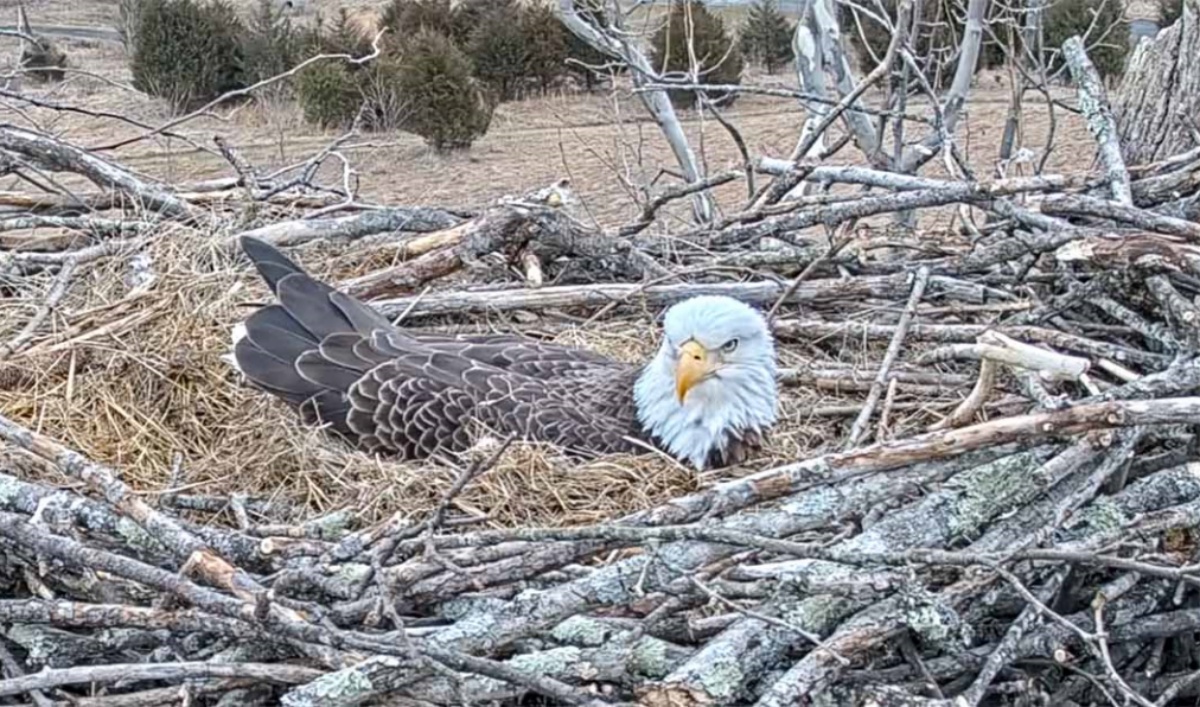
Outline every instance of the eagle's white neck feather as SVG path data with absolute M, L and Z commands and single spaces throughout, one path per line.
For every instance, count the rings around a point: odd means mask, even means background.
M 664 324 L 664 339 L 658 352 L 642 371 L 635 385 L 634 394 L 640 424 L 673 455 L 703 471 L 713 451 L 724 452 L 732 436 L 741 437 L 746 431 L 765 432 L 777 421 L 776 367 L 774 345 L 766 323 L 758 313 L 736 300 L 722 297 L 697 297 L 679 304 L 668 311 Z M 675 376 L 678 347 L 691 338 L 712 350 L 716 350 L 732 337 L 740 339 L 737 350 L 725 357 L 718 375 L 700 383 L 690 390 L 682 404 L 677 400 Z

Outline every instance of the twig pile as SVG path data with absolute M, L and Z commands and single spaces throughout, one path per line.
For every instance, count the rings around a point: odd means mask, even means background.
M 228 144 L 219 146 L 239 176 L 224 182 L 180 187 L 158 184 L 51 135 L 0 125 L 0 165 L 18 174 L 67 170 L 92 181 L 102 192 L 2 195 L 17 211 L 0 221 L 0 287 L 12 301 L 0 330 L 0 387 L 12 404 L 0 418 L 0 516 L 2 697 L 23 695 L 39 705 L 151 705 L 184 698 L 220 704 L 348 705 L 388 699 L 446 705 L 509 702 L 535 692 L 557 703 L 977 705 L 1127 703 L 1162 706 L 1199 693 L 1200 477 L 1194 465 L 1200 406 L 1200 224 L 1200 150 L 1130 170 L 1107 144 L 1103 174 L 943 180 L 856 167 L 762 160 L 753 169 L 783 182 L 825 189 L 784 201 L 787 189 L 765 186 L 746 209 L 667 240 L 659 230 L 661 209 L 746 172 L 727 172 L 651 200 L 638 221 L 608 232 L 587 227 L 569 215 L 565 184 L 473 212 L 427 208 L 362 208 L 350 187 L 320 188 L 312 177 L 337 145 L 288 172 L 260 177 Z M 171 479 L 130 477 L 142 460 L 131 450 L 86 456 L 47 433 L 43 409 L 88 393 L 90 376 L 128 379 L 109 349 L 187 353 L 189 330 L 155 328 L 178 313 L 223 327 L 241 318 L 228 291 L 245 293 L 246 267 L 229 274 L 239 232 L 307 252 L 337 243 L 358 266 L 342 286 L 412 326 L 449 328 L 505 312 L 549 337 L 635 316 L 697 293 L 723 292 L 760 304 L 771 313 L 791 390 L 773 456 L 750 468 L 666 486 L 599 522 L 523 525 L 462 500 L 523 449 L 481 449 L 442 482 L 422 513 L 410 503 L 374 522 L 344 509 L 311 517 L 284 499 L 190 493 L 178 477 L 192 440 L 181 438 Z M 228 431 L 220 456 L 236 468 L 261 452 L 262 428 L 294 424 L 208 367 L 219 345 L 205 340 L 198 355 L 158 371 L 178 400 L 161 421 L 125 409 L 134 437 L 154 427 Z M 899 235 L 866 227 L 870 217 L 945 205 L 961 210 L 965 234 Z M 179 263 L 206 260 L 215 265 L 202 277 L 180 277 Z M 207 386 L 226 390 L 218 407 L 184 392 Z M 227 306 L 214 314 L 198 292 L 222 291 Z M 1088 115 L 1103 142 L 1112 116 Z M 330 448 L 330 441 L 292 436 L 288 444 Z M 61 229 L 52 237 L 26 235 L 32 226 Z M 616 458 L 600 464 L 631 471 L 636 462 Z M 868 196 L 832 188 L 842 184 L 872 188 Z

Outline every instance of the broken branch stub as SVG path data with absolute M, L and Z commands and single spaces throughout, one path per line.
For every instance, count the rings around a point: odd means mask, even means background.
M 1033 370 L 1045 378 L 1052 380 L 1076 380 L 1090 369 L 1090 362 L 1086 359 L 1062 354 L 1018 341 L 999 332 L 989 331 L 979 336 L 979 341 L 983 346 L 980 351 L 982 356 L 986 359 L 1012 366 Z

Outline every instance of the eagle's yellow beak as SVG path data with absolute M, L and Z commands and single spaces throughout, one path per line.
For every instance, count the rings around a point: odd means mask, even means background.
M 712 362 L 708 351 L 696 341 L 689 341 L 680 348 L 680 356 L 676 366 L 676 385 L 677 399 L 682 403 L 690 389 L 711 374 L 713 370 Z

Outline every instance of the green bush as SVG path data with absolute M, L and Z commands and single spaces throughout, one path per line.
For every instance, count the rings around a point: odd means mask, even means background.
M 381 27 L 386 28 L 393 40 L 402 42 L 404 37 L 414 35 L 423 29 L 435 31 L 451 37 L 455 31 L 455 12 L 449 0 L 392 0 L 385 7 L 381 20 Z
M 305 53 L 310 55 L 319 53 L 332 54 L 345 54 L 357 57 L 368 55 L 372 50 L 372 40 L 353 19 L 346 8 L 340 8 L 334 21 L 327 29 L 324 17 L 318 16 L 316 23 L 307 34 L 305 45 Z
M 362 85 L 364 67 L 337 60 L 328 60 L 310 64 L 298 73 L 296 84 L 296 96 L 307 122 L 323 128 L 338 128 L 348 126 L 358 114 L 364 100 Z M 342 8 L 331 24 L 327 25 L 324 17 L 318 16 L 316 23 L 306 34 L 301 43 L 306 56 L 321 54 L 339 54 L 362 56 L 370 52 L 370 40 L 353 21 L 346 9 Z
M 547 91 L 566 73 L 567 47 L 567 32 L 553 11 L 545 5 L 531 5 L 525 9 L 521 16 L 521 29 L 525 39 L 524 76 L 537 82 L 543 92 Z
M 243 26 L 232 7 L 221 0 L 141 0 L 137 8 L 138 17 L 132 24 L 137 32 L 131 64 L 134 86 L 148 95 L 166 99 L 177 110 L 183 110 L 244 86 L 242 38 L 245 34 Z
M 470 60 L 446 36 L 435 32 L 423 31 L 404 43 L 404 58 L 399 71 L 400 94 L 405 98 L 404 129 L 421 136 L 438 151 L 466 148 L 487 131 L 492 117 L 492 107 L 485 99 L 472 76 Z
M 740 36 L 740 47 L 745 58 L 763 65 L 772 75 L 780 68 L 787 65 L 793 58 L 792 42 L 794 27 L 779 10 L 775 0 L 756 0 L 750 9 L 747 19 Z
M 395 42 L 388 52 L 403 53 L 406 41 L 422 30 L 434 31 L 448 38 L 471 59 L 474 76 L 492 91 L 499 100 L 515 100 L 528 86 L 535 85 L 546 91 L 567 72 L 568 34 L 548 5 L 537 3 L 523 3 L 513 0 L 392 0 L 385 8 L 381 22 Z
M 386 55 L 372 62 L 357 74 L 357 86 L 364 111 L 363 120 L 363 127 L 368 130 L 379 131 L 392 131 L 403 128 L 407 117 L 407 97 L 403 94 L 402 83 L 403 62 L 400 57 L 393 55 Z
M 448 36 L 461 48 L 465 50 L 470 41 L 472 35 L 495 13 L 505 16 L 509 13 L 520 11 L 517 0 L 459 0 L 454 3 L 453 29 Z
M 400 89 L 401 42 L 387 43 L 382 55 L 368 63 L 353 64 L 337 60 L 324 61 L 309 65 L 298 75 L 297 96 L 307 121 L 325 128 L 345 127 L 361 114 L 360 127 L 367 130 L 395 130 L 401 126 L 404 118 L 404 101 Z M 320 53 L 363 56 L 371 52 L 370 39 L 343 10 L 327 30 L 324 21 L 319 21 L 306 40 L 308 54 Z
M 296 93 L 306 121 L 323 128 L 345 127 L 355 118 L 363 102 L 363 95 L 358 84 L 358 78 L 354 76 L 344 62 L 332 60 L 317 62 L 306 67 L 298 75 Z
M 1117 75 L 1123 70 L 1129 50 L 1129 26 L 1125 18 L 1125 0 L 1054 0 L 1046 10 L 1043 20 L 1044 45 L 1047 50 L 1059 50 L 1065 41 L 1075 35 L 1080 35 L 1088 49 L 1088 55 L 1101 77 L 1106 78 Z M 1059 54 L 1049 67 L 1052 72 L 1059 70 L 1063 64 L 1063 58 Z
M 486 3 L 469 0 L 456 7 L 456 21 L 461 35 L 470 26 L 465 42 L 460 44 L 474 65 L 474 75 L 490 88 L 499 100 L 507 101 L 517 99 L 529 85 L 536 85 L 544 92 L 566 73 L 568 50 L 567 32 L 549 6 L 537 4 L 522 5 L 511 0 L 500 0 Z
M 274 0 L 259 0 L 242 41 L 244 79 L 249 85 L 283 73 L 299 63 L 302 49 L 300 36 L 284 13 L 283 7 Z
M 726 32 L 722 20 L 708 10 L 701 0 L 683 0 L 672 4 L 667 23 L 653 37 L 653 63 L 659 71 L 681 77 L 692 69 L 688 44 L 690 39 L 693 43 L 698 72 L 698 83 L 715 84 L 739 84 L 741 79 L 742 59 L 740 52 Z M 696 98 L 693 91 L 671 89 L 668 93 L 673 104 L 679 107 L 695 106 Z M 732 103 L 736 94 L 708 94 L 710 99 L 723 104 Z
M 526 72 L 527 39 L 523 25 L 523 8 L 511 2 L 497 2 L 489 9 L 483 10 L 464 48 L 474 67 L 474 75 L 488 86 L 501 101 L 515 100 Z

